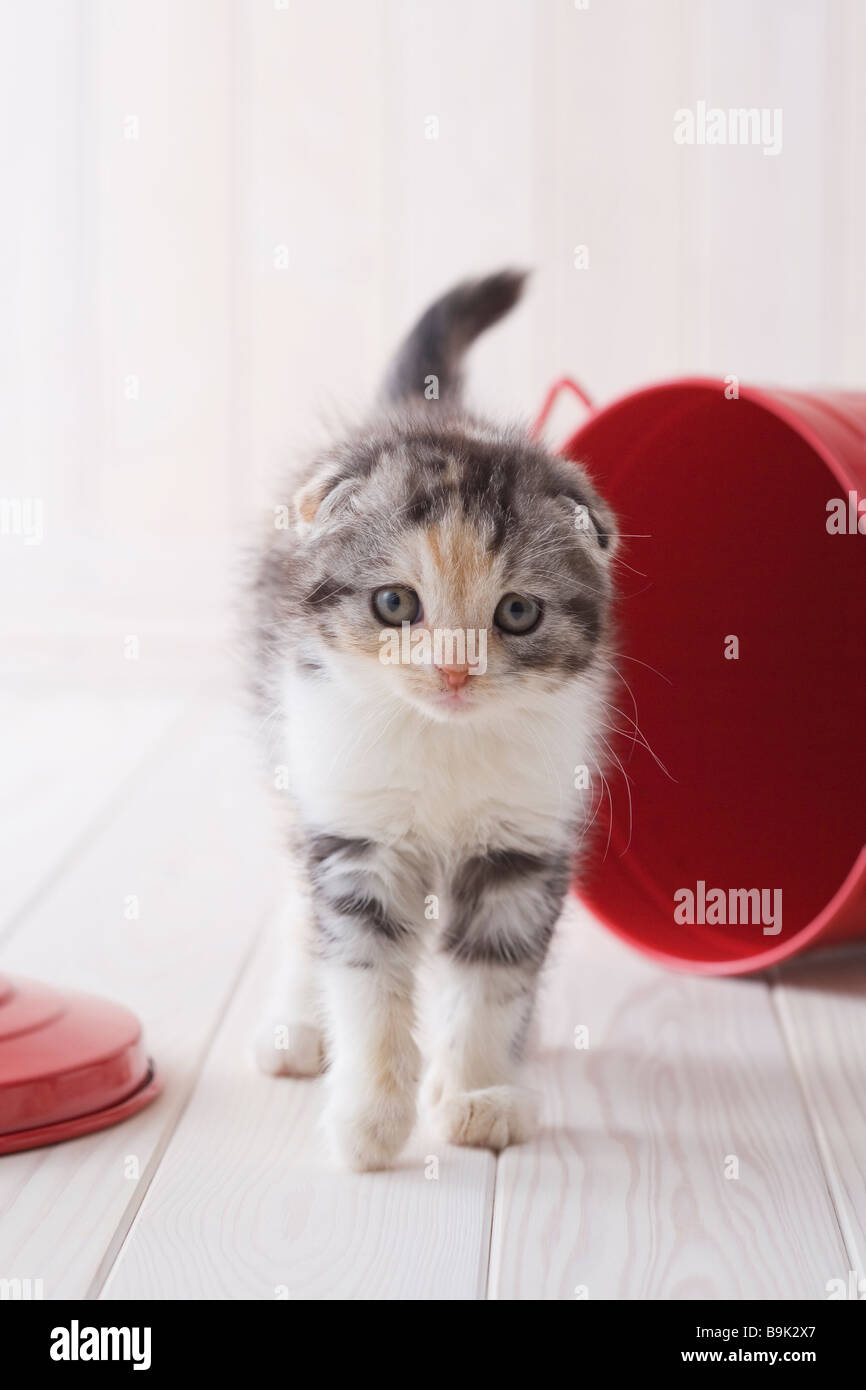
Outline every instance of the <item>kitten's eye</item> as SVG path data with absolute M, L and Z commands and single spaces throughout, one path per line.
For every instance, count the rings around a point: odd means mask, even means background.
M 497 626 L 507 633 L 518 635 L 527 634 L 536 627 L 541 617 L 541 607 L 535 600 L 527 596 L 509 592 L 500 601 L 493 616 Z
M 412 588 L 397 585 L 384 587 L 376 591 L 373 596 L 373 607 L 376 614 L 387 624 L 397 626 L 405 622 L 414 622 L 420 614 L 420 598 Z

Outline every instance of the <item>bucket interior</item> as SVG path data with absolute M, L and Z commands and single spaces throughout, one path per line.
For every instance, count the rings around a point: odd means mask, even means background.
M 590 877 L 581 891 L 601 918 L 630 941 L 670 961 L 707 969 L 747 967 L 771 950 L 784 955 L 838 891 L 866 841 L 866 538 L 827 532 L 827 501 L 848 494 L 819 454 L 787 423 L 755 399 L 726 400 L 721 386 L 667 386 L 632 397 L 591 419 L 564 451 L 583 462 L 616 510 L 624 539 L 621 550 L 617 678 L 611 722 L 627 732 L 611 742 L 630 780 L 631 809 L 624 775 L 613 768 Z M 694 916 L 701 915 L 699 883 L 724 892 L 726 917 L 731 916 L 731 890 L 767 890 L 765 921 L 754 899 L 736 899 L 737 922 L 677 922 L 689 906 L 680 889 L 694 893 Z M 633 734 L 634 699 L 641 736 L 667 770 L 667 776 Z M 725 659 L 726 639 L 738 638 L 739 659 Z M 781 890 L 781 932 L 764 931 L 779 924 L 774 890 Z

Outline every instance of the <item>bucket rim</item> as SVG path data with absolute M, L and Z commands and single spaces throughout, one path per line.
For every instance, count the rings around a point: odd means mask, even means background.
M 745 399 L 784 423 L 809 445 L 836 479 L 849 490 L 859 491 L 860 484 L 849 470 L 843 458 L 834 452 L 796 408 L 798 398 L 821 407 L 826 406 L 825 395 L 850 396 L 866 403 L 866 392 L 850 391 L 825 391 L 819 388 L 806 389 L 777 386 L 756 386 L 738 383 L 738 399 Z M 604 416 L 617 411 L 640 399 L 669 393 L 675 390 L 690 389 L 706 391 L 718 395 L 721 378 L 701 376 L 669 378 L 632 389 L 603 404 L 597 405 L 593 412 L 577 426 L 558 451 L 566 457 L 582 435 Z
M 674 970 L 699 975 L 745 975 L 765 970 L 796 956 L 831 927 L 861 882 L 866 882 L 866 846 L 864 846 L 838 889 L 815 917 L 786 940 L 751 956 L 734 955 L 729 959 L 697 959 L 685 953 L 678 955 L 647 942 L 631 932 L 598 906 L 590 894 L 585 895 L 581 883 L 573 885 L 576 895 L 589 912 L 608 929 L 634 949 Z M 828 938 L 826 944 L 829 949 L 836 945 L 850 944 Z

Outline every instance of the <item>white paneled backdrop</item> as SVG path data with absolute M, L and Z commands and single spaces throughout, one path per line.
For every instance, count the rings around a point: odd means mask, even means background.
M 0 46 L 4 215 L 0 221 L 2 295 L 0 600 L 6 660 L 27 671 L 58 641 L 68 675 L 137 634 L 144 655 L 169 645 L 194 660 L 201 645 L 224 639 L 234 569 L 227 561 L 258 509 L 280 498 L 273 484 L 281 461 L 314 443 L 336 414 L 362 407 L 397 336 L 426 299 L 458 277 L 511 262 L 535 267 L 531 296 L 511 322 L 478 347 L 471 380 L 476 405 L 529 417 L 556 375 L 574 373 L 599 401 L 655 378 L 697 372 L 803 384 L 866 385 L 866 169 L 866 4 L 857 0 L 189 0 L 3 0 Z M 674 111 L 697 106 L 782 108 L 782 153 L 767 157 L 760 146 L 683 146 L 674 141 Z M 42 535 L 26 534 L 22 502 L 41 504 Z

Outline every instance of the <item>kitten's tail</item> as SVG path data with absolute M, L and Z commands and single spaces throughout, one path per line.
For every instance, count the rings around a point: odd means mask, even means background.
M 456 404 L 460 397 L 462 359 L 469 346 L 482 332 L 502 318 L 519 301 L 528 272 L 504 270 L 485 278 L 461 283 L 433 303 L 419 319 L 395 354 L 385 379 L 380 398 L 385 405 L 442 398 Z

